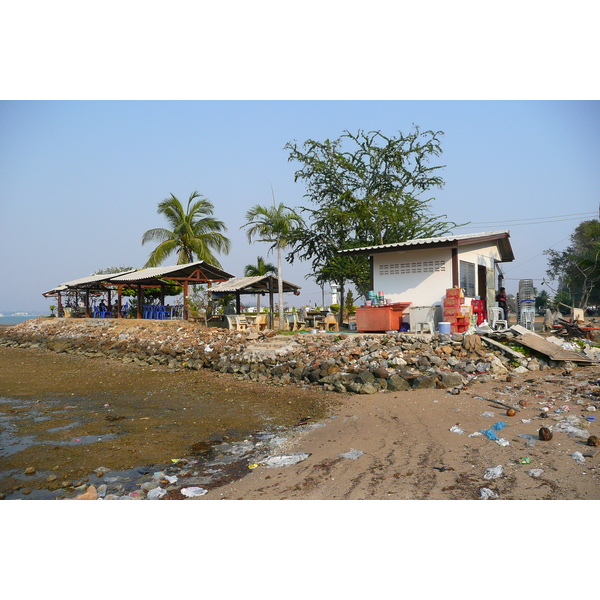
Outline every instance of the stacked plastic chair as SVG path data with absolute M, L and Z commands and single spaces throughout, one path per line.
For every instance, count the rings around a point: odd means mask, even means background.
M 533 331 L 535 322 L 535 293 L 533 285 L 533 280 L 529 279 L 519 280 L 519 290 L 517 296 L 518 320 L 519 324 Z

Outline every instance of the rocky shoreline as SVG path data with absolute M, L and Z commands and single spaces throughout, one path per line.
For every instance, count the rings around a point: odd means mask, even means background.
M 428 388 L 456 388 L 474 379 L 483 382 L 514 372 L 521 373 L 565 366 L 565 363 L 534 357 L 517 358 L 494 345 L 487 345 L 479 335 L 447 334 L 362 334 L 334 333 L 277 335 L 273 330 L 259 333 L 203 327 L 199 324 L 180 321 L 158 321 L 40 318 L 13 326 L 0 333 L 0 345 L 8 347 L 35 348 L 90 357 L 102 357 L 145 366 L 159 365 L 175 368 L 199 370 L 205 368 L 251 381 L 279 385 L 298 383 L 320 386 L 327 391 L 358 394 L 372 394 L 382 391 L 399 391 Z M 513 336 L 510 332 L 485 336 L 506 342 Z

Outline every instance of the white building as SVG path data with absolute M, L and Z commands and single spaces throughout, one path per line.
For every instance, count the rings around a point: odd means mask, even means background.
M 369 256 L 371 269 L 371 289 L 377 293 L 383 291 L 386 299 L 396 302 L 410 302 L 412 307 L 442 306 L 447 288 L 462 287 L 467 304 L 476 297 L 484 300 L 485 309 L 495 305 L 497 289 L 498 264 L 513 261 L 514 257 L 509 238 L 511 234 L 507 231 L 490 232 L 417 239 L 396 243 L 343 250 L 340 254 Z M 440 321 L 439 314 L 435 321 Z

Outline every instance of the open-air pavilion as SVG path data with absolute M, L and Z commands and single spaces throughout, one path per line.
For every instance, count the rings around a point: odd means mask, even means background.
M 173 283 L 180 285 L 183 289 L 183 318 L 188 319 L 188 306 L 189 286 L 196 284 L 210 284 L 228 281 L 234 276 L 204 261 L 198 261 L 191 263 L 162 267 L 155 267 L 109 274 L 96 275 L 67 282 L 43 294 L 45 297 L 57 296 L 59 311 L 62 310 L 62 293 L 74 292 L 83 294 L 86 317 L 90 318 L 90 295 L 107 292 L 109 305 L 111 305 L 111 295 L 116 292 L 117 296 L 116 316 L 121 319 L 122 313 L 122 293 L 124 289 L 137 289 L 137 318 L 143 318 L 143 289 L 150 287 L 159 287 L 161 291 L 161 301 L 164 305 L 164 291 L 166 286 Z
M 270 320 L 271 318 L 270 328 L 274 327 L 273 319 L 275 314 L 274 303 L 274 295 L 278 293 L 278 278 L 272 275 L 261 276 L 234 278 L 222 283 L 217 284 L 207 291 L 214 297 L 221 295 L 234 294 L 236 299 L 236 312 L 239 316 L 241 312 L 241 295 L 247 295 L 264 296 L 269 294 Z M 283 280 L 283 292 L 299 295 L 301 287 Z

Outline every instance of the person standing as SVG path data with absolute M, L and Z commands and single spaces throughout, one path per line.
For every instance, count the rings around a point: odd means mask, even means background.
M 499 292 L 496 296 L 496 301 L 499 307 L 503 309 L 504 319 L 508 323 L 508 310 L 506 292 L 505 287 L 501 287 Z

